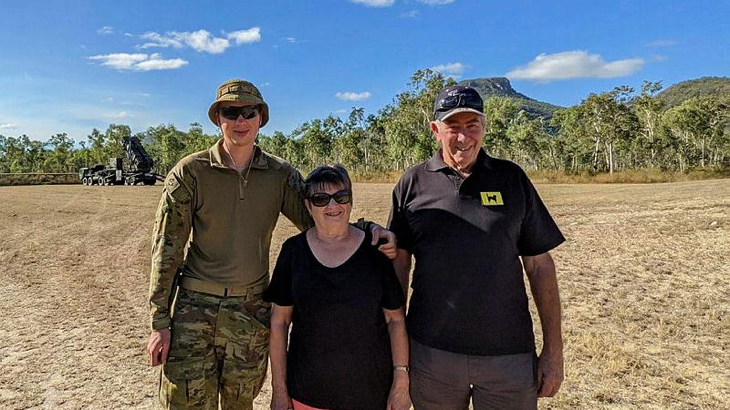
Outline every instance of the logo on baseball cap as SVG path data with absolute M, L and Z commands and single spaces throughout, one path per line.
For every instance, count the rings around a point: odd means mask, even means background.
M 484 106 L 482 98 L 475 89 L 462 85 L 455 85 L 442 90 L 437 97 L 434 106 L 434 119 L 437 121 L 442 121 L 454 114 L 462 112 L 472 112 L 484 116 L 483 110 Z

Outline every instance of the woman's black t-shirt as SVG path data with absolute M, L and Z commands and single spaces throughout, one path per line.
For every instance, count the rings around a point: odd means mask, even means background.
M 288 239 L 283 245 L 269 286 L 264 295 L 264 299 L 282 306 L 293 306 L 292 326 L 287 357 L 287 384 L 290 396 L 294 399 L 310 406 L 329 409 L 385 409 L 393 375 L 389 335 L 381 308 L 392 310 L 402 307 L 404 303 L 402 290 L 390 261 L 372 245 L 369 233 L 352 256 L 336 268 L 325 267 L 316 259 L 309 246 L 305 232 Z

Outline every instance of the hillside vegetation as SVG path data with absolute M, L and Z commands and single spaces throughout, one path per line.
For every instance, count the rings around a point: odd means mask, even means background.
M 702 78 L 686 81 L 675 84 L 658 94 L 658 99 L 664 103 L 667 108 L 675 107 L 692 98 L 701 97 L 707 97 L 722 98 L 730 95 L 730 77 L 702 77 Z
M 661 82 L 645 82 L 641 90 L 621 86 L 607 92 L 589 94 L 580 104 L 563 109 L 553 106 L 543 113 L 536 113 L 529 105 L 542 104 L 515 91 L 506 78 L 467 80 L 484 94 L 485 128 L 484 147 L 490 155 L 515 161 L 531 173 L 548 171 L 573 175 L 591 175 L 649 169 L 664 172 L 690 173 L 698 170 L 711 175 L 730 169 L 730 92 L 693 96 L 676 106 L 669 106 L 660 95 L 675 95 L 672 88 L 663 94 Z M 431 70 L 418 70 L 410 79 L 406 90 L 396 95 L 392 102 L 374 114 L 367 115 L 363 108 L 353 107 L 348 117 L 330 116 L 307 121 L 288 133 L 259 134 L 258 143 L 264 150 L 284 158 L 305 173 L 321 164 L 339 162 L 356 175 L 383 175 L 400 174 L 403 170 L 432 156 L 438 146 L 429 128 L 435 98 L 445 86 L 455 84 L 453 80 Z M 109 157 L 123 157 L 122 139 L 131 136 L 130 126 L 112 123 L 104 133 L 94 128 L 85 141 L 76 142 L 64 133 L 53 135 L 48 142 L 41 142 L 24 135 L 17 137 L 0 136 L 0 172 L 77 172 L 79 168 L 108 161 Z M 187 131 L 163 124 L 135 134 L 145 145 L 155 162 L 155 172 L 165 175 L 184 155 L 209 148 L 220 136 L 205 134 L 200 124 L 192 124 Z M 717 82 L 702 80 L 693 84 L 702 89 L 722 89 L 708 86 Z

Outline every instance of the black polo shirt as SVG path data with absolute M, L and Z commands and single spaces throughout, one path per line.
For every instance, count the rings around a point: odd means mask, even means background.
M 409 335 L 421 343 L 436 348 L 463 354 L 484 355 L 500 355 L 530 352 L 535 350 L 533 331 L 520 256 L 533 256 L 547 252 L 565 240 L 524 171 L 515 163 L 490 157 L 484 151 L 480 152 L 469 176 L 465 179 L 445 164 L 439 151 L 429 160 L 407 170 L 394 188 L 388 228 L 396 234 L 399 246 L 415 256 L 416 265 L 411 286 L 413 290 L 407 320 Z

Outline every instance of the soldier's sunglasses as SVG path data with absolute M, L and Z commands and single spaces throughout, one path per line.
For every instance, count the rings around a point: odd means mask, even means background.
M 351 200 L 351 192 L 348 190 L 341 190 L 331 194 L 321 192 L 310 195 L 308 199 L 309 199 L 312 204 L 317 207 L 323 207 L 329 204 L 330 200 L 334 199 L 336 203 L 341 204 L 348 204 Z
M 237 120 L 240 114 L 244 119 L 253 119 L 259 114 L 259 110 L 258 106 L 245 106 L 237 107 L 233 106 L 225 107 L 221 107 L 219 111 L 220 111 L 221 116 L 229 120 Z

